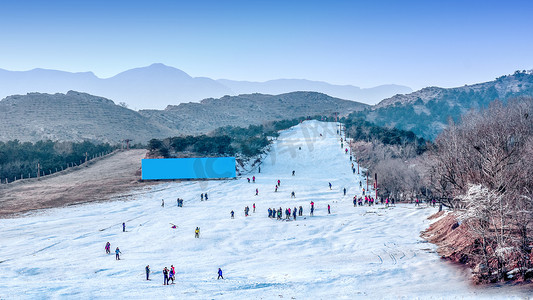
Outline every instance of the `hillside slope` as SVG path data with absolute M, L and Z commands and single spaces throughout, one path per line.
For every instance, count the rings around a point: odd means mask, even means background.
M 76 167 L 60 173 L 41 177 L 40 180 L 34 179 L 20 181 L 6 185 L 0 185 L 0 217 L 11 217 L 15 215 L 34 210 L 65 206 L 75 204 L 107 200 L 116 195 L 127 192 L 135 188 L 145 186 L 150 183 L 140 181 L 140 177 L 137 173 L 141 166 L 141 160 L 146 156 L 146 150 L 140 149 L 134 149 L 126 151 L 117 152 L 94 162 L 90 160 L 88 167 L 82 166 Z
M 461 115 L 472 109 L 477 110 L 486 107 L 493 101 L 497 99 L 504 101 L 514 97 L 525 96 L 533 96 L 533 72 L 517 72 L 512 75 L 500 77 L 493 81 L 449 89 L 434 87 L 430 87 L 405 95 L 398 95 L 385 99 L 375 106 L 363 112 L 354 114 L 381 126 L 396 127 L 400 129 L 409 130 L 424 138 L 433 139 L 445 128 L 450 118 L 455 121 L 459 120 Z

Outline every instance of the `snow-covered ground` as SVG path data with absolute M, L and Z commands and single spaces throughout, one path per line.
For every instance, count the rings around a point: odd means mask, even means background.
M 433 245 L 424 242 L 418 234 L 429 225 L 428 216 L 435 212 L 434 208 L 415 208 L 410 205 L 399 205 L 393 208 L 375 207 L 353 207 L 352 198 L 354 194 L 360 195 L 359 176 L 352 174 L 349 156 L 343 153 L 334 123 L 308 121 L 282 133 L 261 166 L 261 173 L 246 174 L 235 180 L 174 183 L 164 183 L 143 191 L 127 200 L 74 206 L 37 212 L 20 218 L 0 220 L 0 298 L 61 298 L 206 299 L 303 299 L 406 298 L 507 298 L 528 296 L 528 290 L 514 287 L 482 288 L 470 286 L 467 271 L 440 259 Z M 278 221 L 267 217 L 267 208 L 292 207 L 304 206 L 304 217 L 298 217 L 296 221 Z M 164 287 L 162 269 L 173 264 L 177 270 L 176 284 Z M 112 251 L 118 246 L 123 254 L 120 261 L 105 253 L 104 246 L 109 240 Z M 244 207 L 249 206 L 251 211 L 254 202 L 258 209 L 248 217 L 244 217 Z M 144 267 L 149 264 L 152 270 L 151 281 L 146 281 Z M 315 216 L 309 216 L 310 201 L 315 201 Z M 219 266 L 224 272 L 225 280 L 216 280 Z M 176 206 L 176 197 L 185 199 L 183 209 Z M 196 225 L 201 229 L 200 239 L 193 238 Z M 200 201 L 200 193 L 208 192 L 209 201 Z M 282 183 L 277 193 L 273 191 L 278 178 Z M 248 183 L 246 178 L 256 175 L 256 183 Z M 341 191 L 345 186 L 349 192 L 345 197 Z M 235 219 L 230 218 L 230 210 L 235 210 Z M 122 222 L 126 222 L 126 232 L 122 232 Z M 296 199 L 291 199 L 290 192 L 295 191 Z M 328 203 L 333 211 L 327 214 Z M 255 196 L 256 187 L 260 195 Z M 166 206 L 161 207 L 162 198 Z

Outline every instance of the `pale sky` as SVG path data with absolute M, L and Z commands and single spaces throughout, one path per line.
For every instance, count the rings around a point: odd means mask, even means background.
M 181 69 L 192 76 L 258 81 L 282 78 L 297 78 L 368 87 L 384 84 L 401 84 L 417 89 L 427 86 L 451 87 L 492 80 L 498 76 L 533 67 L 533 1 L 316 1 L 20 1 L 0 1 L 0 68 L 10 70 L 25 70 L 43 68 L 76 72 L 91 71 L 101 78 L 109 77 L 128 69 L 145 66 L 158 62 Z

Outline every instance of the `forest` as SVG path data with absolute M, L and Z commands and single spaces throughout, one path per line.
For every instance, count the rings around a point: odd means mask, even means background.
M 33 143 L 27 142 L 22 143 L 15 139 L 14 141 L 0 142 L 0 179 L 2 183 L 11 182 L 17 179 L 37 177 L 37 173 L 39 168 L 39 176 L 46 175 L 60 171 L 71 166 L 78 165 L 85 162 L 86 157 L 89 159 L 114 151 L 115 147 L 108 144 L 95 144 L 89 141 L 81 142 L 60 142 L 48 140 Z
M 260 125 L 251 125 L 246 128 L 230 126 L 221 127 L 213 131 L 206 135 L 173 137 L 162 139 L 153 139 L 148 142 L 148 149 L 152 157 L 165 157 L 163 158 L 178 157 L 211 156 L 232 156 L 241 155 L 245 157 L 251 157 L 262 153 L 272 140 L 270 139 L 279 136 L 278 131 L 290 128 L 307 119 L 312 119 L 311 117 L 303 118 L 268 122 Z

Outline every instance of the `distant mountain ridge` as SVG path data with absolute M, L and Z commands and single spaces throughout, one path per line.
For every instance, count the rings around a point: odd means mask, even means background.
M 258 94 L 234 96 L 226 96 L 219 99 L 208 98 L 199 103 L 185 103 L 175 106 L 169 106 L 164 110 L 148 110 L 134 111 L 116 104 L 108 99 L 84 93 L 70 91 L 65 94 L 30 93 L 26 95 L 12 95 L 0 101 L 0 141 L 18 140 L 24 142 L 35 142 L 39 140 L 70 141 L 83 141 L 108 142 L 114 144 L 128 138 L 137 143 L 145 143 L 153 138 L 163 138 L 175 136 L 207 133 L 219 127 L 228 125 L 246 127 L 252 124 L 262 124 L 263 122 L 317 115 L 330 115 L 335 112 L 346 115 L 353 111 L 365 109 L 368 105 L 352 101 L 334 98 L 324 94 L 312 92 L 296 92 L 279 95 L 268 95 Z
M 168 105 L 174 105 L 187 102 L 196 102 L 208 98 L 217 98 L 227 95 L 233 95 L 257 93 L 272 94 L 279 94 L 297 91 L 312 91 L 324 93 L 339 98 L 358 101 L 373 104 L 382 99 L 400 93 L 407 93 L 413 91 L 408 87 L 396 85 L 386 85 L 365 89 L 349 85 L 334 85 L 323 82 L 295 79 L 284 79 L 259 82 L 234 81 L 225 79 L 215 80 L 204 77 L 192 77 L 183 71 L 160 63 L 156 63 L 149 66 L 127 70 L 109 78 L 100 78 L 89 72 L 73 73 L 55 70 L 35 69 L 28 71 L 11 71 L 0 69 L 0 99 L 10 95 L 23 94 L 34 92 L 47 93 L 64 93 L 70 90 L 74 90 L 108 98 L 117 102 L 125 102 L 133 109 L 162 109 Z

